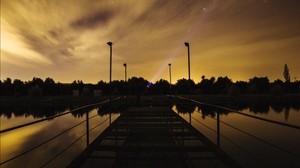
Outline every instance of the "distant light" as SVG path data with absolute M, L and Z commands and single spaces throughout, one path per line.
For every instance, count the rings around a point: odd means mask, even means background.
M 149 88 L 154 84 L 152 82 L 148 82 L 147 86 L 145 87 Z

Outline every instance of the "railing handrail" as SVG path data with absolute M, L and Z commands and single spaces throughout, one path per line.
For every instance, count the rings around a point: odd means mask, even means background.
M 42 122 L 48 120 L 63 116 L 71 113 L 77 111 L 81 110 L 85 108 L 92 107 L 98 105 L 104 104 L 110 102 L 110 99 L 109 99 L 98 103 L 90 104 L 79 107 L 71 110 L 64 113 L 49 117 L 43 118 L 44 119 L 37 120 L 23 124 L 15 126 L 2 130 L 0 130 L 0 134 L 14 130 L 20 128 L 31 125 Z M 113 101 L 117 100 L 121 98 L 121 96 L 118 97 L 112 100 Z
M 206 105 L 206 106 L 215 107 L 221 109 L 227 110 L 241 115 L 256 119 L 264 121 L 271 123 L 280 125 L 296 129 L 300 130 L 300 126 L 296 125 L 289 124 L 281 122 L 268 119 L 259 117 L 253 115 L 247 114 L 237 110 L 231 109 L 227 107 L 225 107 L 218 105 L 211 104 L 202 102 L 192 99 L 187 98 L 180 96 L 173 96 L 171 97 L 176 97 L 181 99 L 188 100 L 197 104 Z
M 87 118 L 87 119 L 80 122 L 76 124 L 48 139 L 32 147 L 25 151 L 21 152 L 21 153 L 2 162 L 0 162 L 0 165 L 6 164 L 7 163 L 18 158 L 23 155 L 28 153 L 37 148 L 55 139 L 78 126 L 99 115 L 97 114 L 90 117 Z M 34 124 L 40 122 L 50 119 L 62 116 L 85 108 L 92 107 L 98 105 L 104 104 L 105 103 L 110 102 L 110 99 L 97 103 L 85 105 L 59 115 L 54 116 L 43 119 L 28 123 L 13 127 L 8 129 L 2 130 L 3 131 L 10 131 L 19 128 Z M 73 142 L 66 148 L 42 165 L 41 167 L 43 167 L 45 166 L 55 159 L 61 154 L 71 147 L 74 143 L 75 143 L 85 135 L 87 135 L 87 132 L 86 132 Z M 101 125 L 109 119 L 110 119 L 111 116 L 109 116 L 103 121 L 87 131 L 91 131 Z M 121 98 L 121 96 L 111 100 L 113 101 L 117 100 Z M 112 117 L 114 115 L 113 113 Z
M 276 145 L 252 134 L 236 127 L 221 120 L 217 118 L 217 119 L 213 117 L 209 116 L 207 117 L 217 121 L 217 123 L 221 123 L 229 127 L 246 135 L 254 139 L 271 147 L 279 151 L 284 152 L 297 159 L 299 159 L 300 157 L 300 155 L 296 153 L 290 151 L 286 149 Z M 192 120 L 193 118 L 195 121 L 214 133 L 218 135 L 215 136 L 221 135 L 220 136 L 232 144 L 236 146 L 241 150 L 258 161 L 264 165 L 268 167 L 268 165 L 261 159 L 257 157 L 250 152 L 245 149 L 241 146 L 236 143 L 229 138 L 224 135 L 217 130 L 214 129 L 209 126 L 208 126 L 197 119 L 195 117 L 191 116 Z M 179 105 L 184 107 L 189 108 L 190 106 L 183 104 L 179 103 Z M 191 100 L 183 97 L 182 97 L 180 97 L 187 100 Z M 200 111 L 199 111 L 196 111 L 202 114 L 204 113 Z M 206 103 L 202 103 L 205 104 L 206 106 Z M 201 103 L 203 102 L 198 102 Z M 191 113 L 189 114 L 191 115 Z M 217 140 L 218 141 L 218 137 Z M 218 143 L 220 142 L 216 142 Z M 191 124 L 191 121 L 190 122 Z

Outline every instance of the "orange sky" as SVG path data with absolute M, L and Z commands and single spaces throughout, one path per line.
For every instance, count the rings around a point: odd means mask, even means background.
M 109 46 L 105 43 L 113 41 L 113 80 L 124 80 L 124 71 L 123 62 L 128 64 L 128 77 L 136 76 L 144 78 L 153 82 L 162 78 L 168 80 L 168 63 L 172 63 L 172 83 L 179 79 L 188 77 L 187 66 L 187 49 L 184 45 L 185 40 L 190 42 L 191 56 L 191 77 L 195 82 L 199 82 L 202 75 L 209 77 L 227 76 L 233 80 L 247 80 L 255 76 L 261 77 L 268 76 L 271 81 L 279 78 L 283 80 L 283 65 L 288 64 L 292 80 L 296 76 L 300 77 L 300 46 L 300 1 L 296 0 L 170 0 L 163 1 L 159 0 L 105 0 L 101 1 L 87 0 L 1 0 L 1 80 L 9 77 L 13 79 L 30 80 L 35 76 L 43 79 L 49 77 L 61 82 L 71 82 L 78 79 L 88 82 L 95 83 L 101 80 L 109 81 Z

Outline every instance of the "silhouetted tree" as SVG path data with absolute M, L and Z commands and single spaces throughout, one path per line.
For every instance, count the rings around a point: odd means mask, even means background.
M 128 80 L 128 85 L 131 93 L 135 95 L 136 95 L 136 104 L 139 105 L 140 101 L 140 97 L 141 95 L 144 91 L 145 90 L 148 83 L 148 81 L 141 77 L 137 78 L 139 77 L 133 77 Z
M 188 87 L 190 82 L 191 93 L 216 94 L 222 94 L 235 95 L 251 93 L 252 94 L 262 94 L 281 95 L 284 93 L 295 94 L 300 93 L 300 81 L 290 82 L 292 81 L 284 82 L 279 79 L 270 84 L 268 77 L 256 77 L 249 79 L 249 82 L 242 81 L 238 81 L 234 83 L 227 77 L 218 77 L 216 81 L 215 76 L 207 80 L 203 74 L 200 81 L 196 86 L 193 80 L 188 81 L 187 79 L 179 79 L 172 89 L 176 90 L 178 94 L 188 94 Z M 13 80 L 8 78 L 3 81 L 0 81 L 0 94 L 3 96 L 10 96 L 17 95 L 15 96 L 27 95 L 31 89 L 37 86 L 42 90 L 42 94 L 47 96 L 54 95 L 72 95 L 72 90 L 78 90 L 82 93 L 84 87 L 88 87 L 90 91 L 97 90 L 102 90 L 103 94 L 109 94 L 109 83 L 100 80 L 97 84 L 85 84 L 80 80 L 74 80 L 71 84 L 55 82 L 52 78 L 48 77 L 44 81 L 39 78 L 35 77 L 30 81 L 24 82 L 18 79 Z M 112 91 L 116 94 L 128 94 L 139 95 L 146 91 L 153 94 L 169 94 L 169 83 L 167 80 L 161 79 L 153 84 L 151 84 L 151 87 L 147 87 L 148 81 L 143 78 L 132 77 L 129 82 L 120 81 L 118 80 L 112 81 Z
M 284 83 L 285 87 L 287 93 L 296 93 L 294 94 L 299 93 L 300 93 L 300 81 L 297 81 L 293 82 L 288 82 Z
M 96 87 L 97 90 L 102 90 L 104 94 L 108 94 L 109 88 L 109 84 L 101 80 L 101 82 L 100 80 L 97 84 Z
M 116 80 L 112 81 L 111 85 L 113 86 L 111 86 L 113 93 L 114 94 L 123 94 L 125 91 L 125 87 L 124 89 L 125 85 L 125 82 L 123 81 Z
M 84 86 L 84 84 L 82 80 L 74 80 L 71 85 L 73 90 L 79 90 L 81 92 Z
M 3 95 L 10 96 L 14 94 L 14 89 L 13 87 L 11 78 L 7 78 L 3 81 L 1 91 Z
M 275 85 L 278 84 L 276 85 L 281 85 L 282 86 L 284 82 L 282 80 L 278 79 L 274 81 L 273 84 Z
M 231 86 L 230 86 L 228 90 L 228 94 L 227 92 L 228 96 L 239 96 L 240 95 L 240 91 L 239 87 L 238 87 L 235 85 Z
M 191 94 L 194 88 L 195 88 L 195 84 L 193 80 L 189 80 L 184 78 L 182 79 L 177 80 L 176 87 L 178 95 L 179 94 L 188 94 L 188 90 L 189 82 L 190 84 Z
M 246 94 L 247 93 L 248 83 L 244 81 L 237 81 L 237 83 L 236 81 L 234 85 L 239 88 L 241 94 Z
M 257 91 L 257 93 L 263 94 L 261 93 L 265 94 L 269 92 L 269 89 L 270 85 L 268 77 L 253 77 L 255 78 L 251 78 L 249 81 L 249 85 L 253 87 L 254 86 Z
M 25 95 L 27 93 L 24 93 L 25 89 L 25 85 L 24 82 L 18 79 L 16 79 L 13 81 L 14 89 L 14 95 L 17 96 Z
M 272 86 L 270 92 L 271 95 L 274 96 L 282 96 L 284 92 L 283 93 L 283 89 L 281 85 L 280 84 L 276 84 Z
M 214 90 L 214 87 L 215 77 L 211 77 L 210 79 L 205 79 L 205 78 L 204 74 L 201 78 L 202 79 L 200 83 L 197 86 L 197 88 L 204 92 L 204 94 L 213 94 L 214 92 L 213 88 Z
M 32 86 L 29 91 L 29 96 L 33 98 L 37 98 L 42 96 L 42 90 L 37 84 L 36 86 Z
M 45 95 L 54 95 L 59 94 L 56 92 L 58 92 L 56 88 L 58 86 L 54 83 L 56 82 L 51 78 L 50 79 L 49 77 L 44 80 L 44 85 L 43 90 Z
M 83 97 L 87 98 L 92 96 L 92 93 L 90 89 L 88 88 L 90 87 L 84 87 L 81 94 Z
M 40 78 L 35 77 L 32 79 L 33 80 L 28 82 L 30 86 L 36 86 L 43 87 L 44 81 Z
M 169 92 L 170 83 L 166 80 L 160 79 L 160 80 L 154 83 L 150 89 L 151 93 L 158 94 L 168 94 Z
M 286 81 L 286 82 L 290 82 L 290 78 L 289 69 L 286 63 L 284 66 L 284 68 L 283 75 Z
M 230 79 L 226 76 L 224 77 L 218 77 L 218 78 L 214 85 L 215 87 L 214 86 L 215 90 L 215 93 L 220 94 L 225 94 L 227 93 L 229 88 L 231 87 L 233 83 L 231 79 Z

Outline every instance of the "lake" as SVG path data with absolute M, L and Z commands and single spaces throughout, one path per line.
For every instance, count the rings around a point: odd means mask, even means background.
M 67 107 L 32 107 L 10 107 L 1 109 L 1 130 L 22 124 L 42 119 L 54 115 L 68 113 L 60 117 L 44 121 L 39 123 L 1 134 L 1 163 L 17 155 L 32 149 L 31 151 L 7 163 L 0 166 L 2 167 L 24 167 L 25 162 L 27 167 L 65 167 L 72 160 L 91 142 L 120 115 L 118 111 L 108 111 L 101 107 L 96 107 L 74 113 L 67 112 L 74 108 Z M 217 144 L 217 111 L 220 115 L 220 147 L 243 167 L 300 167 L 299 157 L 300 155 L 300 130 L 248 117 L 229 111 L 220 110 L 202 105 L 194 105 L 187 109 L 175 104 L 171 108 L 190 123 L 212 141 Z M 243 113 L 280 122 L 300 126 L 300 111 L 298 106 L 261 104 L 254 105 L 256 106 L 238 105 L 236 109 Z M 86 135 L 86 127 L 88 123 L 89 129 L 93 129 Z M 87 117 L 90 118 L 89 123 L 85 121 Z
M 15 130 L 1 134 L 1 163 L 42 143 L 44 144 L 21 156 L 5 164 L 1 165 L 1 167 L 24 167 L 26 162 L 26 167 L 40 167 L 44 165 L 47 167 L 64 167 L 68 165 L 70 161 L 74 159 L 87 145 L 87 141 L 91 142 L 120 115 L 118 112 L 114 111 L 110 114 L 97 108 L 90 109 L 87 111 L 76 113 L 70 113 L 63 116 L 59 117 Z M 47 117 L 43 113 L 43 111 L 38 111 L 32 107 L 20 113 L 20 111 L 12 111 L 8 112 L 6 108 L 5 113 L 1 112 L 1 130 L 22 124 L 38 120 Z M 86 131 L 86 112 L 88 112 L 89 122 L 89 129 L 94 129 L 89 132 L 89 138 L 87 138 Z M 52 108 L 52 114 L 59 114 L 70 111 L 67 109 L 63 110 L 60 106 L 60 109 Z M 67 132 L 70 127 L 75 127 Z M 48 139 L 54 139 L 52 140 L 46 143 Z M 42 107 L 37 107 L 41 110 Z M 60 155 L 57 158 L 56 155 Z
M 193 107 L 187 111 L 183 108 L 180 109 L 178 105 L 173 107 L 173 110 L 189 122 L 213 142 L 217 144 L 217 117 L 216 112 L 220 112 L 220 147 L 243 167 L 247 168 L 256 167 L 266 167 L 279 168 L 283 167 L 296 168 L 300 168 L 300 129 L 292 128 L 272 123 L 249 117 L 229 111 L 219 110 L 218 109 L 204 106 L 197 106 Z M 254 106 L 250 107 L 245 106 L 239 109 L 242 113 L 249 114 L 258 117 L 277 121 L 288 124 L 300 126 L 300 111 L 297 105 L 294 109 L 289 105 L 285 105 L 278 109 L 278 105 L 261 104 L 259 103 Z

